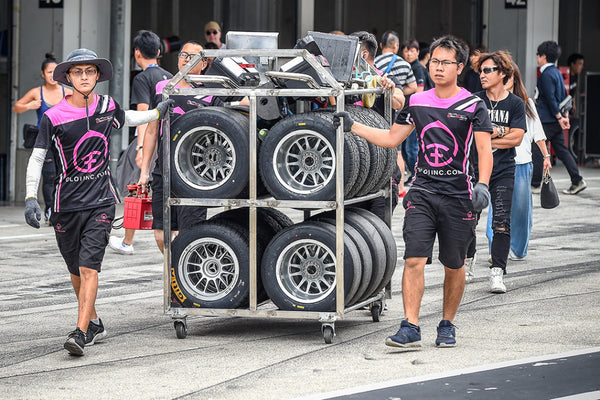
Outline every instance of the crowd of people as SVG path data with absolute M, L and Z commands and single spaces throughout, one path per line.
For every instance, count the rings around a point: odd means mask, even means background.
M 352 33 L 360 42 L 360 57 L 380 75 L 381 86 L 391 90 L 395 121 L 388 131 L 356 123 L 347 112 L 334 113 L 334 124 L 379 146 L 398 148 L 398 168 L 394 178 L 395 202 L 402 198 L 404 213 L 404 266 L 401 289 L 405 314 L 398 331 L 385 340 L 390 347 L 421 348 L 420 306 L 424 290 L 424 267 L 431 262 L 435 238 L 439 243 L 439 258 L 445 272 L 442 318 L 437 328 L 436 347 L 456 346 L 455 320 L 466 283 L 475 277 L 476 254 L 475 231 L 482 210 L 489 207 L 486 229 L 489 242 L 489 284 L 491 293 L 504 293 L 508 259 L 524 260 L 532 227 L 532 194 L 539 189 L 542 175 L 552 168 L 547 142 L 571 175 L 571 186 L 564 193 L 575 195 L 587 188 L 572 155 L 564 145 L 563 131 L 569 127 L 569 116 L 562 113 L 558 105 L 566 96 L 564 82 L 555 64 L 560 50 L 555 41 L 540 43 L 536 57 L 541 71 L 534 99 L 527 95 L 519 68 L 506 50 L 489 51 L 480 47 L 471 52 L 462 40 L 446 35 L 428 45 L 411 38 L 402 42 L 397 31 L 385 31 L 379 45 L 374 35 L 364 31 Z M 39 133 L 28 165 L 25 219 L 29 225 L 39 229 L 42 212 L 36 197 L 41 174 L 44 178 L 44 214 L 55 231 L 57 243 L 68 269 L 79 306 L 76 328 L 68 336 L 64 346 L 71 355 L 83 355 L 85 347 L 105 337 L 107 332 L 95 309 L 98 279 L 106 246 L 124 255 L 133 255 L 134 230 L 126 230 L 124 238 L 109 235 L 118 198 L 108 166 L 111 130 L 127 125 L 136 126 L 135 159 L 140 172 L 135 182 L 145 191 L 151 185 L 154 235 L 159 250 L 164 251 L 162 177 L 162 119 L 172 106 L 172 120 L 195 108 L 225 105 L 219 97 L 207 96 L 192 102 L 184 94 L 164 100 L 161 91 L 173 75 L 160 66 L 160 39 L 155 33 L 143 29 L 133 38 L 134 59 L 142 70 L 132 82 L 130 110 L 125 111 L 111 97 L 95 94 L 96 83 L 112 78 L 112 64 L 89 49 L 74 49 L 61 64 L 49 56 L 42 65 L 43 86 L 30 90 L 15 106 L 16 113 L 37 109 Z M 205 25 L 206 44 L 192 40 L 185 42 L 178 54 L 179 71 L 204 48 L 224 49 L 219 23 L 212 21 Z M 175 207 L 170 229 L 174 235 L 206 218 L 206 209 L 199 207 Z M 583 55 L 568 58 L 575 73 L 582 72 Z M 202 59 L 190 73 L 204 73 L 210 60 Z M 383 114 L 383 100 L 380 96 L 372 107 Z M 181 80 L 178 87 L 192 87 L 200 84 Z

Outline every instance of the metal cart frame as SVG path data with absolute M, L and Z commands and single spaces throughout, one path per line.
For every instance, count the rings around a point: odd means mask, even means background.
M 170 197 L 170 120 L 167 115 L 163 123 L 163 143 L 164 227 L 171 227 L 171 206 L 178 205 L 217 207 L 249 207 L 250 292 L 248 308 L 237 309 L 187 308 L 171 307 L 170 267 L 171 263 L 171 229 L 164 229 L 164 312 L 172 316 L 178 339 L 187 336 L 187 315 L 303 319 L 319 320 L 325 343 L 331 343 L 335 334 L 335 322 L 343 318 L 346 313 L 370 304 L 373 321 L 378 321 L 385 305 L 385 299 L 391 298 L 391 284 L 375 296 L 347 308 L 344 304 L 344 285 L 336 284 L 336 312 L 289 311 L 259 306 L 257 302 L 257 283 L 258 277 L 257 254 L 257 207 L 272 207 L 314 209 L 336 209 L 336 260 L 341 260 L 342 266 L 336 261 L 336 283 L 344 282 L 344 206 L 382 196 L 387 197 L 386 218 L 388 226 L 391 226 L 391 191 L 389 187 L 367 196 L 344 201 L 344 133 L 342 125 L 336 131 L 336 201 L 287 201 L 270 198 L 262 199 L 257 198 L 257 96 L 323 97 L 332 96 L 336 97 L 337 111 L 343 111 L 345 96 L 373 93 L 386 95 L 386 119 L 392 119 L 391 91 L 385 92 L 380 88 L 347 90 L 305 50 L 253 49 L 249 50 L 205 50 L 194 56 L 170 81 L 163 90 L 163 96 L 183 95 L 247 96 L 250 102 L 249 113 L 249 199 L 222 199 L 178 198 Z M 267 77 L 294 79 L 306 82 L 311 87 L 306 89 L 266 89 L 255 87 L 237 87 L 228 77 L 199 75 L 189 75 L 189 71 L 204 57 L 258 57 L 269 60 L 272 66 L 278 58 L 303 57 L 326 81 L 330 87 L 321 87 L 308 75 L 294 73 L 266 72 Z M 225 88 L 176 88 L 177 83 L 185 77 L 194 82 L 215 82 L 223 84 Z

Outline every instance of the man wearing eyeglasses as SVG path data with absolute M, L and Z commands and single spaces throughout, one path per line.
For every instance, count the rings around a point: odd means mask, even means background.
M 419 145 L 418 163 L 412 186 L 403 200 L 405 211 L 403 234 L 405 245 L 405 263 L 402 282 L 402 293 L 405 317 L 397 333 L 386 339 L 386 345 L 408 349 L 417 349 L 421 347 L 421 332 L 418 322 L 420 308 L 424 287 L 424 266 L 431 261 L 436 234 L 439 242 L 439 260 L 444 266 L 445 273 L 442 321 L 438 325 L 435 345 L 439 347 L 452 347 L 456 345 L 454 320 L 464 291 L 465 281 L 464 264 L 466 251 L 475 234 L 476 212 L 487 206 L 489 199 L 487 187 L 493 164 L 491 149 L 490 134 L 492 126 L 483 101 L 457 85 L 457 79 L 466 62 L 467 52 L 461 41 L 449 35 L 436 40 L 431 46 L 432 56 L 429 69 L 436 88 L 413 94 L 389 131 L 369 127 L 353 121 L 347 112 L 335 113 L 334 124 L 339 125 L 342 117 L 345 131 L 350 131 L 379 146 L 394 147 L 406 139 L 413 129 L 417 130 Z M 477 146 L 479 157 L 479 182 L 473 186 L 469 158 L 473 140 Z
M 526 121 L 525 106 L 522 99 L 505 89 L 505 84 L 513 75 L 512 57 L 505 51 L 497 51 L 492 53 L 483 53 L 473 59 L 473 69 L 480 72 L 480 80 L 484 90 L 475 94 L 484 100 L 492 123 L 494 128 L 491 137 L 493 156 L 493 168 L 489 186 L 491 197 L 492 211 L 488 214 L 491 218 L 490 224 L 493 234 L 488 236 L 491 256 L 490 277 L 490 292 L 495 293 L 506 293 L 506 287 L 503 281 L 510 249 L 510 221 L 516 163 L 514 159 L 516 154 L 515 147 L 521 144 L 525 132 L 527 128 Z M 472 269 L 466 273 L 473 275 L 473 263 L 468 263 Z
M 216 44 L 218 49 L 225 49 L 226 45 L 221 42 L 221 29 L 218 23 L 214 21 L 210 21 L 204 26 L 206 42 L 208 42 Z
M 101 96 L 94 92 L 97 83 L 109 80 L 112 76 L 112 65 L 109 60 L 97 57 L 96 52 L 83 48 L 72 51 L 65 61 L 56 66 L 53 75 L 55 81 L 73 88 L 73 95 L 68 95 L 59 103 L 44 113 L 35 145 L 28 163 L 26 179 L 25 220 L 31 226 L 39 229 L 41 210 L 36 198 L 42 167 L 47 151 L 53 151 L 57 169 L 52 210 L 50 220 L 54 228 L 58 247 L 70 273 L 71 282 L 78 300 L 78 315 L 76 329 L 69 333 L 64 348 L 72 355 L 83 355 L 84 347 L 92 345 L 106 336 L 106 331 L 94 307 L 98 289 L 98 278 L 115 213 L 115 204 L 119 201 L 109 168 L 111 132 L 113 128 L 119 129 L 125 125 L 136 126 L 164 117 L 171 101 L 160 102 L 154 109 L 145 111 L 124 111 L 109 95 Z
M 153 228 L 156 242 L 160 250 L 164 253 L 163 194 L 162 164 L 163 160 L 162 150 L 162 129 L 157 120 L 149 124 L 144 137 L 143 146 L 144 150 L 139 181 L 143 191 L 147 192 L 147 186 L 150 180 L 150 173 L 152 172 L 152 200 Z M 187 95 L 174 95 L 169 97 L 174 101 L 173 114 L 171 118 L 171 123 L 186 112 L 202 107 L 211 106 L 223 106 L 222 100 L 213 96 L 205 96 L 201 98 Z M 175 236 L 179 230 L 187 229 L 206 219 L 206 208 L 191 206 L 179 206 L 174 208 L 173 217 L 171 223 L 171 230 Z M 195 41 L 188 41 L 183 46 L 178 56 L 178 69 L 180 70 L 189 63 L 191 59 L 203 49 L 202 45 Z M 163 99 L 162 92 L 169 80 L 165 80 L 157 83 L 153 104 L 159 103 Z M 200 75 L 207 63 L 203 58 L 189 71 L 188 75 Z M 199 84 L 182 79 L 175 87 L 182 88 L 198 87 Z M 150 171 L 151 163 L 156 148 L 157 150 L 157 157 L 154 170 Z

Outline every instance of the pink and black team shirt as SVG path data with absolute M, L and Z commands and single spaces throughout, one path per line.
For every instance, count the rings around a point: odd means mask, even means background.
M 408 106 L 401 111 L 395 122 L 402 125 L 415 124 L 419 146 L 415 177 L 412 184 L 411 189 L 424 190 L 434 193 L 463 198 L 471 198 L 472 192 L 472 181 L 471 176 L 473 169 L 469 164 L 469 156 L 474 139 L 473 132 L 478 131 L 493 132 L 487 109 L 483 101 L 478 97 L 473 95 L 462 87 L 460 91 L 456 96 L 446 99 L 441 99 L 435 95 L 435 89 L 411 95 Z
M 118 129 L 124 125 L 125 113 L 111 97 L 95 95 L 89 107 L 90 114 L 86 122 L 86 109 L 72 106 L 64 99 L 45 113 L 42 119 L 38 136 L 34 147 L 52 151 L 56 162 L 56 174 L 53 211 L 58 212 L 69 212 L 95 208 L 115 204 L 119 199 L 110 175 L 109 166 L 109 157 L 111 133 L 113 128 Z

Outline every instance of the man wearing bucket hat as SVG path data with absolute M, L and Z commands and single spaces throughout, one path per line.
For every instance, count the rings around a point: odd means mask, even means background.
M 47 150 L 53 151 L 57 169 L 51 218 L 60 252 L 67 265 L 79 306 L 76 330 L 69 333 L 64 348 L 74 355 L 83 355 L 84 346 L 91 345 L 107 335 L 95 309 L 95 302 L 98 286 L 98 278 L 115 211 L 115 204 L 119 201 L 108 166 L 111 134 L 112 129 L 128 125 L 135 126 L 162 118 L 167 113 L 170 102 L 159 103 L 155 109 L 144 111 L 124 111 L 110 96 L 94 94 L 96 83 L 108 80 L 112 77 L 112 66 L 109 60 L 98 57 L 95 52 L 83 48 L 72 51 L 65 61 L 57 65 L 54 71 L 54 81 L 73 87 L 73 95 L 69 95 L 43 115 L 38 136 L 27 167 L 25 220 L 28 224 L 38 229 L 41 211 L 36 197 L 43 163 Z
M 219 49 L 225 49 L 226 45 L 221 42 L 221 30 L 220 26 L 217 22 L 213 21 L 209 21 L 209 22 L 205 24 L 205 37 L 207 43 L 213 43 L 217 45 Z

